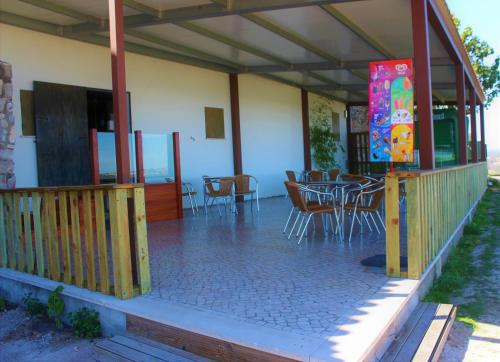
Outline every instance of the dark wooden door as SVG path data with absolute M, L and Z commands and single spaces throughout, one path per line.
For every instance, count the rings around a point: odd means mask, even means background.
M 89 138 L 87 111 L 87 88 L 65 85 L 40 82 L 34 82 L 34 96 L 38 174 L 38 181 L 40 186 L 50 186 L 83 185 L 91 183 L 90 174 L 90 167 Z

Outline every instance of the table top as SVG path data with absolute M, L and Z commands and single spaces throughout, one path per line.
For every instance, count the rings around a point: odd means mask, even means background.
M 331 180 L 327 180 L 325 181 L 309 181 L 301 182 L 302 184 L 307 185 L 324 185 L 339 186 L 343 186 L 358 185 L 363 183 L 365 181 L 350 181 L 336 180 L 338 181 Z

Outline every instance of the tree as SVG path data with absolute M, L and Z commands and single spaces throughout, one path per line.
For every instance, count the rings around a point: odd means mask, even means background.
M 454 16 L 453 19 L 456 26 L 459 31 L 460 35 L 465 46 L 468 51 L 472 65 L 482 85 L 487 97 L 484 107 L 488 107 L 496 96 L 500 95 L 500 57 L 495 57 L 492 62 L 487 59 L 494 55 L 494 49 L 485 41 L 474 35 L 472 27 L 467 27 L 462 30 L 460 20 Z

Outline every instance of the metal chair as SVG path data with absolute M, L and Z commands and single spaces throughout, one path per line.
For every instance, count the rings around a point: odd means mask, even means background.
M 187 182 L 182 182 L 183 189 L 182 197 L 188 197 L 189 199 L 193 215 L 194 215 L 199 212 L 198 211 L 198 205 L 196 199 L 197 192 L 195 191 L 191 183 Z
M 308 193 L 310 192 L 318 194 L 326 194 L 300 185 L 292 182 L 284 182 L 295 209 L 299 212 L 298 213 L 288 237 L 289 240 L 300 217 L 302 217 L 297 234 L 300 235 L 298 242 L 300 244 L 313 215 L 322 214 L 329 216 L 329 220 L 332 230 L 335 229 L 332 217 L 332 213 L 334 212 L 335 208 L 334 204 L 329 203 L 325 204 L 321 204 L 320 202 L 313 204 L 306 201 L 302 195 L 304 192 Z M 290 214 L 289 218 L 291 218 Z
M 341 171 L 340 169 L 329 169 L 328 172 L 328 176 L 331 181 L 336 181 Z
M 218 209 L 220 217 L 222 216 L 219 203 L 216 201 L 222 199 L 224 202 L 224 206 L 226 206 L 229 199 L 231 208 L 237 214 L 237 210 L 235 206 L 233 188 L 234 181 L 233 177 L 215 177 L 203 176 L 203 183 L 204 203 L 205 213 L 207 214 L 208 209 L 208 205 L 211 198 L 212 200 L 211 206 L 215 203 Z
M 234 178 L 235 189 L 234 196 L 242 196 L 244 199 L 245 195 L 251 195 L 251 207 L 253 210 L 254 195 L 255 195 L 257 207 L 257 211 L 260 211 L 258 186 L 259 184 L 257 178 L 251 175 L 235 175 Z M 254 184 L 254 188 L 251 188 L 251 184 L 252 180 Z

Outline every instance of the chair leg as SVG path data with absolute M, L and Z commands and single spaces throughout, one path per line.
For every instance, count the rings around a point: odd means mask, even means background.
M 290 239 L 293 232 L 298 221 L 298 220 L 301 216 L 301 212 L 299 211 L 290 231 L 289 236 L 288 234 L 288 239 Z
M 356 205 L 353 213 L 353 215 L 351 225 L 349 237 L 349 244 L 351 241 L 352 235 L 354 222 L 355 220 L 357 208 L 357 207 Z
M 378 234 L 380 234 L 380 230 L 375 219 L 373 215 L 374 214 L 370 212 L 369 214 L 376 229 Z
M 195 211 L 193 203 L 192 197 L 190 193 L 188 193 L 188 195 L 190 202 L 191 207 L 193 215 L 195 215 Z
M 384 230 L 385 231 L 386 231 L 386 227 L 385 223 L 382 218 L 379 212 L 380 211 L 376 211 L 376 213 L 379 219 Z
M 260 212 L 259 196 L 258 191 L 257 189 L 256 193 L 256 197 L 257 211 Z
M 286 233 L 286 230 L 288 226 L 290 221 L 293 214 L 293 212 L 295 209 L 296 208 L 292 207 L 287 220 L 285 226 L 283 230 L 283 233 Z
M 305 217 L 305 215 L 302 215 L 301 222 L 300 222 L 298 230 L 297 229 L 296 237 L 298 237 L 300 233 L 300 231 L 302 227 Z
M 193 198 L 196 210 L 196 214 L 197 213 L 199 212 L 198 205 L 196 198 L 195 196 L 194 198 Z
M 299 239 L 298 244 L 300 244 L 303 237 L 307 229 L 309 223 L 313 215 L 314 214 L 310 213 L 305 224 Z

